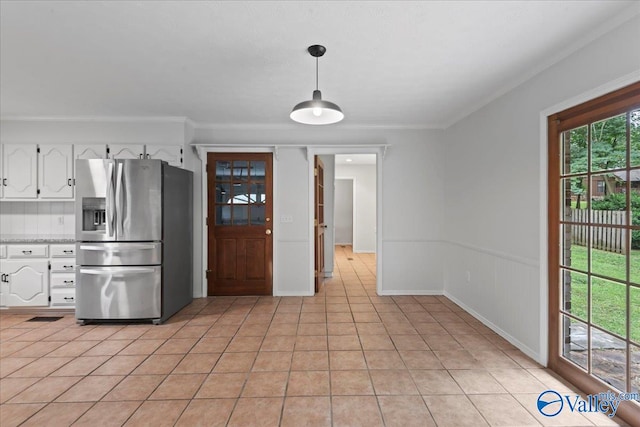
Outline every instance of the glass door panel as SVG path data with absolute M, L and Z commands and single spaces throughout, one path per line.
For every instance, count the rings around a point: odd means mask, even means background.
M 550 248 L 555 247 L 556 259 L 549 259 L 556 272 L 550 275 L 550 284 L 557 313 L 551 336 L 557 337 L 557 342 L 549 347 L 557 349 L 556 355 L 551 354 L 549 358 L 567 361 L 581 373 L 599 380 L 618 391 L 638 392 L 640 380 L 640 109 L 634 106 L 625 111 L 617 110 L 608 117 L 600 111 L 590 120 L 582 108 L 575 116 L 586 117 L 582 123 L 575 119 L 571 128 L 563 128 L 562 120 L 573 120 L 573 115 L 550 122 L 550 139 L 555 138 L 557 142 L 551 143 L 550 158 L 557 157 L 549 182 L 551 195 L 555 195 L 557 202 L 549 202 L 555 209 L 550 211 L 551 219 Z

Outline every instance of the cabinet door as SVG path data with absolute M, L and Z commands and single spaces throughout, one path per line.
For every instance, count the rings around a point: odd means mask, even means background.
M 167 162 L 170 166 L 182 167 L 183 163 L 183 148 L 179 145 L 146 145 L 145 156 L 148 159 L 159 159 Z
M 97 145 L 91 145 L 76 144 L 74 147 L 74 159 L 103 159 L 107 158 L 107 152 L 105 144 Z
M 47 199 L 73 198 L 73 145 L 40 145 L 39 150 L 38 173 L 38 178 L 40 193 L 40 198 Z
M 5 144 L 3 156 L 3 175 L 4 198 L 37 198 L 37 144 Z
M 3 160 L 4 144 L 0 144 L 0 198 L 4 197 L 4 188 L 3 181 L 4 175 Z M 0 301 L 0 306 L 4 305 Z M 0 290 L 0 299 L 2 294 Z
M 142 159 L 144 151 L 144 145 L 140 144 L 109 144 L 109 154 L 108 158 L 113 159 Z
M 8 307 L 27 306 L 49 306 L 48 261 L 1 261 L 0 268 L 5 279 L 3 292 L 4 302 Z

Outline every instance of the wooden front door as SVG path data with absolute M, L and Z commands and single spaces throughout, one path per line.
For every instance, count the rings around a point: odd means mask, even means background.
M 207 160 L 208 202 L 208 267 L 207 271 L 208 287 L 208 295 L 272 295 L 272 157 L 272 153 L 209 153 Z
M 315 290 L 316 294 L 320 290 L 324 283 L 325 260 L 324 245 L 324 234 L 326 227 L 324 213 L 324 166 L 322 161 L 315 155 L 314 166 L 315 200 L 315 218 L 314 222 L 315 234 L 315 269 L 314 273 L 315 277 Z

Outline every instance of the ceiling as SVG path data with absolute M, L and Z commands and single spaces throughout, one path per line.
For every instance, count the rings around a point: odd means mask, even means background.
M 352 166 L 357 165 L 376 165 L 376 154 L 349 154 L 347 155 L 334 155 L 336 165 L 348 165 Z
M 0 1 L 0 114 L 4 117 L 186 117 L 203 126 L 305 126 L 292 123 L 288 116 L 295 103 L 310 99 L 315 85 L 315 60 L 305 50 L 311 44 L 324 44 L 328 51 L 320 60 L 319 85 L 325 99 L 339 104 L 347 117 L 335 127 L 362 126 L 425 128 L 446 127 L 639 12 L 637 1 L 350 1 L 28 1 Z

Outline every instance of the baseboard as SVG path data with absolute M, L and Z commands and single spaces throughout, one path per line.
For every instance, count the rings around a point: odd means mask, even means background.
M 273 296 L 276 297 L 300 297 L 313 296 L 315 295 L 314 291 L 307 292 L 285 291 L 279 291 L 275 292 L 274 290 Z
M 0 308 L 0 314 L 11 315 L 26 315 L 43 316 L 66 315 L 75 315 L 75 309 L 63 308 L 35 308 L 31 307 L 27 308 L 20 308 L 17 307 L 13 308 Z
M 538 353 L 527 346 L 514 337 L 512 336 L 465 304 L 455 297 L 445 291 L 443 295 L 455 303 L 478 320 L 517 348 L 529 357 L 544 366 L 542 359 Z
M 384 290 L 378 293 L 378 294 L 382 296 L 410 296 L 415 295 L 436 296 L 440 296 L 444 295 L 443 290 L 388 290 Z

